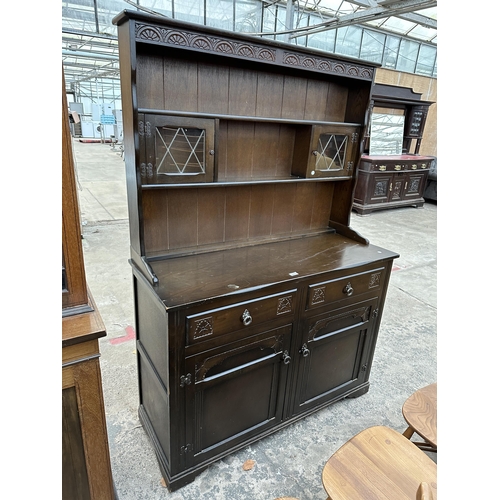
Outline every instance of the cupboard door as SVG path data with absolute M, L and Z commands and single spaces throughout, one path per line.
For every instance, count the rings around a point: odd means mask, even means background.
M 369 356 L 368 348 L 371 344 L 370 339 L 373 328 L 372 317 L 376 317 L 377 298 L 311 317 L 303 322 L 302 343 L 298 355 L 299 362 L 298 377 L 294 414 L 300 413 L 321 405 L 345 394 L 364 382 Z
M 208 182 L 214 182 L 215 133 L 215 120 L 157 115 L 147 115 L 139 114 L 139 147 L 141 184 Z
M 290 362 L 289 352 L 291 325 L 257 335 L 253 338 L 201 353 L 186 360 L 186 368 L 193 380 L 187 387 L 187 423 L 187 450 L 194 465 L 216 456 L 276 425 L 282 419 L 285 382 Z
M 307 176 L 312 178 L 327 177 L 352 176 L 359 136 L 359 128 L 350 126 L 314 126 L 313 130 L 311 144 L 311 150 L 308 167 Z
M 426 182 L 428 171 L 424 171 L 412 173 L 408 173 L 405 182 L 404 191 L 403 196 L 405 200 L 417 199 L 423 197 L 423 192 Z
M 392 174 L 374 174 L 369 176 L 370 180 L 368 183 L 368 202 L 372 204 L 375 203 L 387 203 L 389 199 L 392 192 Z

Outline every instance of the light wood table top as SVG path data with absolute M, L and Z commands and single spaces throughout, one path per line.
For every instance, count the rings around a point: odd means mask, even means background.
M 420 436 L 434 447 L 437 448 L 437 383 L 433 383 L 423 388 L 418 390 L 409 397 L 405 402 L 402 408 L 402 412 L 405 419 L 409 426 Z
M 437 464 L 422 451 L 401 434 L 385 426 L 375 426 L 364 430 L 351 439 L 335 452 L 325 465 L 322 475 L 323 485 L 330 498 L 334 500 L 364 500 L 368 499 L 401 500 L 409 499 L 415 500 L 421 483 L 426 483 L 430 486 L 434 500 L 437 500 Z

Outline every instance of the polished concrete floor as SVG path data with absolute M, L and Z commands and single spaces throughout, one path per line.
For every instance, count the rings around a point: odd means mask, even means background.
M 271 500 L 285 497 L 307 500 L 327 498 L 321 480 L 322 468 L 332 453 L 355 434 L 369 426 L 385 425 L 401 432 L 407 427 L 400 410 L 404 402 L 416 389 L 437 381 L 437 204 L 429 201 L 420 209 L 410 207 L 374 212 L 368 216 L 351 215 L 351 226 L 374 244 L 401 254 L 394 264 L 371 374 L 369 392 L 359 398 L 341 401 L 308 417 L 213 464 L 188 485 L 172 493 L 164 487 L 154 451 L 138 419 L 138 392 L 131 270 L 129 264 L 129 233 L 124 161 L 118 151 L 107 144 L 88 144 L 73 139 L 79 194 L 87 282 L 106 326 L 107 336 L 100 340 L 102 377 L 113 478 L 119 500 L 167 499 L 176 500 Z M 242 465 L 249 458 L 256 462 L 252 469 L 244 472 Z M 435 461 L 437 455 L 429 454 Z

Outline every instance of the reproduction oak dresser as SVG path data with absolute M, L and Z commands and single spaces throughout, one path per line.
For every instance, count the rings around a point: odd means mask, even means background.
M 139 417 L 153 444 L 166 485 L 173 491 L 191 481 L 211 463 L 337 400 L 363 395 L 369 389 L 369 376 L 393 260 L 399 255 L 372 245 L 349 226 L 354 186 L 375 69 L 372 64 L 334 57 L 330 54 L 141 13 L 124 11 L 113 20 L 118 25 L 126 171 L 129 206 L 131 267 L 133 274 L 140 396 Z

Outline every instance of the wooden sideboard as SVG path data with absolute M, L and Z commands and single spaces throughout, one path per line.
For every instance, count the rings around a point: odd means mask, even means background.
M 409 206 L 422 207 L 425 202 L 423 195 L 426 185 L 430 167 L 435 158 L 427 156 L 415 155 L 373 156 L 363 155 L 360 161 L 357 184 L 354 196 L 353 210 L 362 215 L 366 215 L 376 210 Z
M 81 236 L 80 218 L 65 86 L 63 74 L 62 91 L 62 500 L 115 500 L 115 494 L 112 479 L 99 360 L 99 338 L 106 336 L 106 329 L 92 296 L 87 287 Z
M 334 402 L 366 393 L 393 260 L 398 254 L 372 245 L 349 227 L 352 200 L 375 67 L 369 63 L 334 57 L 325 53 L 141 13 L 124 11 L 113 20 L 118 29 L 130 230 L 130 249 L 134 291 L 140 396 L 139 417 L 155 449 L 161 471 L 170 491 L 185 485 L 216 460 Z

